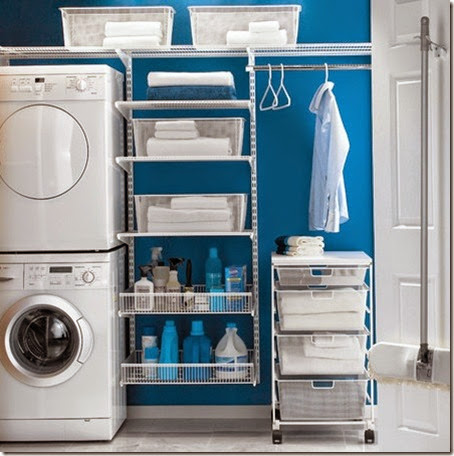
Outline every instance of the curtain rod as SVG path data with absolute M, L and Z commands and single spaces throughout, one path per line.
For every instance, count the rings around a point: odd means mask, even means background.
M 328 70 L 371 70 L 371 64 L 328 64 Z M 286 71 L 310 71 L 325 70 L 325 64 L 321 64 L 319 65 L 283 65 L 283 69 Z M 259 71 L 269 71 L 269 65 L 249 65 L 247 68 L 250 70 Z M 276 71 L 281 71 L 281 65 L 271 65 L 271 70 Z

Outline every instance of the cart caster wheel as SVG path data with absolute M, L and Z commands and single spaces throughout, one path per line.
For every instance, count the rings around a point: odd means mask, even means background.
M 278 430 L 274 430 L 272 434 L 273 445 L 274 444 L 281 444 L 282 442 L 282 432 Z
M 375 434 L 374 430 L 368 429 L 367 429 L 364 434 L 364 440 L 366 444 L 373 444 L 375 441 Z

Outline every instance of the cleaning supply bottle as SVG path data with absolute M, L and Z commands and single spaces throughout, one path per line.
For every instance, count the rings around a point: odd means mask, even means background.
M 184 339 L 183 346 L 183 363 L 210 363 L 212 347 L 210 339 L 204 334 L 203 322 L 199 320 L 192 321 L 190 336 L 189 336 Z M 199 367 L 184 367 L 184 376 L 186 381 L 207 380 L 210 376 L 210 368 L 198 366 Z
M 218 256 L 218 249 L 215 247 L 211 247 L 209 250 L 209 256 L 206 261 L 205 266 L 206 290 L 208 292 L 210 292 L 211 288 L 219 288 L 222 283 L 222 265 L 221 261 Z
M 167 284 L 169 280 L 170 270 L 169 266 L 164 266 L 164 262 L 159 262 L 158 266 L 153 268 L 153 281 L 155 289 L 155 293 L 165 293 Z
M 135 310 L 141 310 L 148 311 L 153 310 L 154 306 L 153 291 L 154 293 L 154 286 L 153 282 L 148 279 L 148 274 L 151 270 L 151 267 L 147 265 L 148 266 L 138 266 L 142 277 L 134 285 L 134 293 L 144 295 L 148 294 L 150 296 L 135 296 Z
M 184 297 L 183 306 L 186 311 L 190 311 L 194 309 L 195 302 L 193 294 L 194 292 L 194 288 L 192 284 L 192 262 L 189 258 L 186 262 L 186 282 L 184 288 L 184 293 L 189 293 L 192 295 Z
M 142 328 L 141 342 L 142 354 L 143 355 L 145 351 L 146 348 L 152 347 L 156 347 L 158 346 L 157 342 L 156 327 L 154 326 L 148 326 Z
M 179 362 L 178 339 L 175 323 L 173 320 L 166 320 L 161 339 L 161 350 L 159 358 L 159 364 L 176 364 Z M 178 367 L 174 366 L 165 366 L 159 367 L 158 372 L 159 378 L 163 380 L 176 380 L 178 376 Z
M 166 287 L 166 292 L 171 293 L 181 293 L 181 285 L 178 279 L 178 266 L 184 262 L 184 258 L 170 258 L 169 261 L 170 267 L 170 271 L 169 280 Z M 175 295 L 170 297 L 167 302 L 170 306 L 170 310 L 175 311 L 180 311 L 182 302 L 181 296 Z
M 151 261 L 150 265 L 153 269 L 157 266 L 158 266 L 161 261 L 162 263 L 162 253 L 163 247 L 154 247 L 150 249 L 151 251 Z
M 246 346 L 242 340 L 237 334 L 237 328 L 235 323 L 227 323 L 226 333 L 217 345 L 215 352 L 215 362 L 224 365 L 216 368 L 216 374 L 217 378 L 228 379 L 244 379 L 248 374 L 247 366 L 243 364 L 248 362 L 248 354 Z
M 149 327 L 144 327 L 142 330 L 141 342 L 142 344 L 142 363 L 148 364 L 150 363 L 157 364 L 159 359 L 159 350 L 157 344 L 157 340 L 156 329 L 153 325 Z M 149 378 L 157 378 L 157 371 L 156 366 L 151 366 L 144 369 L 145 375 Z

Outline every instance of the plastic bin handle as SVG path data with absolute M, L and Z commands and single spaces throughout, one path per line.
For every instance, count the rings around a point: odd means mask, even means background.
M 332 277 L 333 275 L 333 269 L 329 269 L 311 268 L 310 271 L 312 277 Z
M 332 291 L 316 290 L 318 291 L 312 290 L 311 293 L 312 299 L 317 300 L 332 300 L 334 296 L 334 292 Z
M 329 390 L 334 389 L 336 381 L 312 381 L 311 383 L 312 389 L 322 389 Z M 322 386 L 323 385 L 319 385 L 322 384 L 327 384 Z M 315 384 L 317 383 L 318 385 Z

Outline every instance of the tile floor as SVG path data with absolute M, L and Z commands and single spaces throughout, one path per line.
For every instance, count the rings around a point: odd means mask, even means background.
M 271 441 L 270 424 L 269 420 L 169 420 L 140 419 L 142 420 L 127 420 L 116 436 L 111 442 L 21 443 L 0 443 L 0 451 L 7 453 L 32 453 L 36 452 L 51 453 L 73 452 L 77 453 L 116 452 L 121 453 L 146 452 L 193 452 L 197 453 L 230 452 L 242 453 L 251 452 L 334 452 L 378 452 L 378 445 L 363 444 L 363 432 L 341 427 L 329 430 L 325 428 L 305 428 L 300 431 L 291 430 L 284 432 L 282 445 L 273 445 Z

